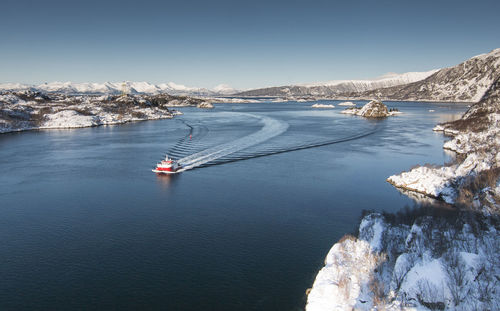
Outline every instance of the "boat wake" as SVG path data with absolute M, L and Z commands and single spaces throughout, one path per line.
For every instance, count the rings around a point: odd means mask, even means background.
M 237 114 L 255 118 L 259 120 L 263 125 L 261 129 L 254 133 L 224 144 L 209 148 L 177 160 L 182 167 L 179 171 L 180 172 L 194 168 L 214 161 L 263 142 L 269 139 L 284 133 L 288 127 L 288 123 L 265 116 L 243 113 L 226 112 L 226 114 Z
M 302 141 L 297 143 L 296 133 L 286 133 L 289 127 L 287 122 L 266 116 L 248 113 L 228 112 L 221 112 L 221 114 L 226 114 L 230 117 L 243 117 L 256 119 L 263 126 L 255 132 L 229 142 L 222 142 L 214 146 L 214 139 L 202 139 L 209 134 L 209 128 L 203 125 L 198 125 L 190 124 L 183 120 L 181 121 L 189 128 L 189 132 L 187 136 L 179 140 L 176 145 L 169 150 L 168 154 L 179 159 L 178 163 L 183 167 L 177 171 L 179 172 L 196 168 L 216 165 L 277 154 L 318 147 L 356 140 L 373 134 L 378 131 L 378 125 L 351 135 L 329 139 L 315 137 L 313 141 L 310 137 L 299 139 Z M 266 143 L 267 141 L 282 134 L 283 140 Z M 303 143 L 304 140 L 309 140 L 307 143 Z

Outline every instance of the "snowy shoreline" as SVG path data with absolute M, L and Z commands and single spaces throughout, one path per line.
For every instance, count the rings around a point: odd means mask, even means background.
M 308 294 L 306 311 L 343 310 L 372 310 L 376 309 L 395 310 L 492 310 L 500 307 L 497 297 L 500 290 L 500 260 L 498 256 L 500 249 L 500 80 L 499 77 L 479 102 L 471 107 L 459 120 L 438 125 L 433 129 L 454 137 L 442 146 L 462 156 L 456 163 L 446 166 L 421 166 L 386 179 L 397 188 L 447 202 L 452 208 L 441 209 L 434 204 L 392 214 L 381 214 L 372 212 L 362 218 L 357 237 L 345 236 L 332 247 Z
M 459 193 L 466 185 L 468 179 L 472 179 L 483 173 L 500 168 L 500 109 L 498 85 L 494 85 L 487 96 L 479 103 L 474 105 L 466 112 L 462 118 L 456 121 L 438 125 L 432 130 L 441 132 L 453 138 L 443 144 L 443 149 L 453 151 L 464 159 L 447 166 L 419 166 L 407 172 L 391 176 L 386 180 L 396 187 L 424 194 L 431 197 L 440 199 L 450 204 L 454 204 L 459 198 Z M 500 186 L 492 187 L 493 195 L 500 194 Z

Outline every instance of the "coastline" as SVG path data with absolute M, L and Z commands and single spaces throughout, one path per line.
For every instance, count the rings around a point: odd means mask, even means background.
M 372 212 L 362 218 L 357 237 L 347 236 L 338 241 L 331 249 L 308 294 L 306 311 L 329 310 L 368 310 L 381 308 L 389 310 L 424 309 L 457 309 L 470 310 L 499 308 L 494 295 L 500 290 L 500 284 L 495 280 L 500 274 L 500 261 L 497 255 L 500 250 L 500 228 L 498 224 L 500 211 L 500 140 L 500 79 L 497 79 L 479 102 L 473 105 L 459 120 L 437 125 L 434 130 L 453 137 L 442 148 L 461 154 L 463 158 L 450 165 L 430 167 L 420 166 L 397 175 L 390 176 L 387 181 L 395 187 L 447 203 L 449 207 L 445 209 L 423 203 L 419 209 L 401 211 L 395 214 L 383 214 Z M 361 266 L 369 269 L 360 270 Z

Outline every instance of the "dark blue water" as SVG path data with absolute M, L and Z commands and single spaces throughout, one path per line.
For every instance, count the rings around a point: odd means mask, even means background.
M 456 118 L 467 108 L 463 105 L 416 103 L 388 103 L 388 107 L 397 107 L 406 114 L 384 120 L 372 121 L 339 113 L 340 107 L 330 110 L 312 110 L 309 103 L 271 103 L 263 104 L 217 105 L 214 110 L 183 109 L 184 115 L 174 120 L 149 121 L 123 125 L 70 130 L 46 130 L 0 135 L 0 310 L 60 309 L 201 310 L 301 310 L 305 302 L 305 290 L 310 287 L 330 247 L 344 234 L 355 230 L 362 209 L 395 211 L 413 202 L 384 181 L 387 177 L 419 163 L 442 163 L 448 159 L 441 148 L 445 137 L 430 130 L 436 123 Z M 177 175 L 158 177 L 150 171 L 166 151 L 177 152 L 179 157 L 238 140 L 248 147 Z M 294 148 L 327 141 L 325 146 L 285 152 Z M 277 124 L 287 126 L 284 132 L 274 136 Z M 187 139 L 190 129 L 187 124 L 193 128 L 193 139 Z M 369 135 L 355 139 L 361 132 Z M 259 142 L 252 145 L 251 138 Z

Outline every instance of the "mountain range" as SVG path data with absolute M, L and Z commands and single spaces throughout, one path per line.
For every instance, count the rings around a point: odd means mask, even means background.
M 372 80 L 333 81 L 324 83 L 284 86 L 258 89 L 242 92 L 237 95 L 243 96 L 283 96 L 287 97 L 300 96 L 330 97 L 340 99 L 370 99 L 420 101 L 474 102 L 478 102 L 500 75 L 500 49 L 495 49 L 488 53 L 475 56 L 455 66 L 426 72 L 416 72 L 388 75 Z
M 94 95 L 105 94 L 114 95 L 123 93 L 130 94 L 147 94 L 151 95 L 165 93 L 173 95 L 184 95 L 207 96 L 227 95 L 237 92 L 237 91 L 224 84 L 217 86 L 213 89 L 189 87 L 171 82 L 159 84 L 154 84 L 146 82 L 133 82 L 127 81 L 125 82 L 86 83 L 59 82 L 44 83 L 39 85 L 33 85 L 17 83 L 10 83 L 0 84 L 0 91 L 19 91 L 26 90 L 39 91 L 47 93 L 61 93 L 69 95 Z
M 353 92 L 344 94 L 346 97 L 359 98 L 373 98 L 393 100 L 424 101 L 470 102 L 477 102 L 484 96 L 486 92 L 500 76 L 500 48 L 492 51 L 486 54 L 482 54 L 471 58 L 455 66 L 441 69 L 428 77 L 422 80 L 407 84 L 362 92 Z
M 476 102 L 480 100 L 487 90 L 500 75 L 500 48 L 487 53 L 473 57 L 455 66 L 423 72 L 411 72 L 400 74 L 390 73 L 371 80 L 338 80 L 325 82 L 262 88 L 244 91 L 238 91 L 226 85 L 220 85 L 212 89 L 189 87 L 171 82 L 159 84 L 154 84 L 146 82 L 121 82 L 89 83 L 55 82 L 33 85 L 14 83 L 0 84 L 0 91 L 13 91 L 30 90 L 48 93 L 61 93 L 69 95 L 88 94 L 146 94 L 151 95 L 165 93 L 173 95 L 208 96 L 273 96 L 289 98 L 298 97 L 307 97 L 345 99 L 369 99 L 392 100 L 423 101 Z
M 334 97 L 342 94 L 354 92 L 361 92 L 376 89 L 406 84 L 422 80 L 439 71 L 437 69 L 425 72 L 411 72 L 400 74 L 390 73 L 374 79 L 368 80 L 338 80 L 326 82 L 284 86 L 264 88 L 246 91 L 239 93 L 240 96 L 317 96 Z

